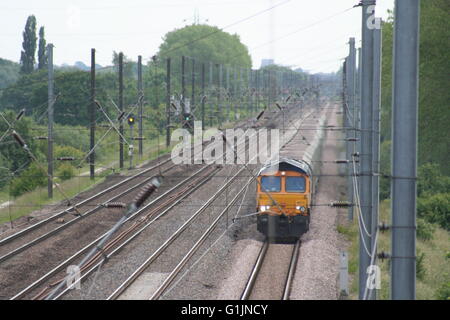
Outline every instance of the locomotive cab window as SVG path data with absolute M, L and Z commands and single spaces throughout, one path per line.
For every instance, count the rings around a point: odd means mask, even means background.
M 306 188 L 306 181 L 304 177 L 286 177 L 285 186 L 286 193 L 287 192 L 301 192 L 301 193 L 305 192 Z
M 281 181 L 280 177 L 276 176 L 265 176 L 261 178 L 261 191 L 264 192 L 280 192 L 281 188 Z

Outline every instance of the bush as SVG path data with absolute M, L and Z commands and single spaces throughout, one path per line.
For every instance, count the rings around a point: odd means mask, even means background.
M 424 280 L 426 273 L 426 269 L 424 265 L 425 256 L 426 255 L 418 250 L 417 250 L 416 269 L 416 278 L 420 280 Z
M 448 283 L 445 283 L 438 289 L 436 294 L 436 298 L 440 300 L 449 300 L 450 298 L 450 282 L 446 282 Z
M 446 176 L 442 174 L 438 165 L 433 163 L 427 163 L 422 165 L 418 169 L 418 178 L 417 189 L 418 197 L 422 197 L 434 195 L 440 193 L 446 193 L 450 188 L 450 177 Z
M 448 231 L 450 230 L 450 193 L 438 193 L 440 194 L 435 194 L 426 198 L 418 198 L 417 205 L 417 213 L 419 217 L 424 219 L 431 223 L 436 223 Z
M 64 163 L 60 165 L 56 173 L 56 176 L 60 178 L 62 181 L 70 179 L 75 175 L 75 168 L 70 164 L 68 163 Z
M 433 235 L 435 230 L 435 226 L 432 224 L 424 220 L 425 219 L 418 218 L 417 221 L 417 237 L 425 241 L 433 239 Z
M 73 157 L 76 159 L 75 162 L 76 164 L 80 163 L 81 159 L 84 157 L 84 153 L 82 151 L 71 146 L 62 146 L 56 145 L 54 153 L 54 157 L 55 159 L 59 157 Z M 57 161 L 55 161 L 55 168 L 57 169 L 63 165 L 63 164 L 67 164 L 67 162 Z
M 33 191 L 35 189 L 40 186 L 43 186 L 47 184 L 47 176 L 45 170 L 40 168 L 33 162 L 19 177 L 13 179 L 11 183 L 10 194 L 15 197 L 19 196 L 27 192 Z

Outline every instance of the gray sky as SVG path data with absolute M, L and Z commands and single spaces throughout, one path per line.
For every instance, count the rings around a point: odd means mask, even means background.
M 71 64 L 78 60 L 90 65 L 90 48 L 96 48 L 98 64 L 105 65 L 111 64 L 113 50 L 122 52 L 135 61 L 138 55 L 142 55 L 145 62 L 151 56 L 156 53 L 164 35 L 168 32 L 194 22 L 194 14 L 198 13 L 200 23 L 207 23 L 222 28 L 273 6 L 280 5 L 271 10 L 224 30 L 230 33 L 237 33 L 248 48 L 252 58 L 254 68 L 259 68 L 262 58 L 274 58 L 276 63 L 289 66 L 299 67 L 314 72 L 325 72 L 336 71 L 342 63 L 341 59 L 347 55 L 347 43 L 349 37 L 355 37 L 357 46 L 360 45 L 361 21 L 361 7 L 342 12 L 359 2 L 359 0 L 201 0 L 74 0 L 70 1 L 54 0 L 0 0 L 0 57 L 18 62 L 20 58 L 22 35 L 27 16 L 31 14 L 36 15 L 38 26 L 45 25 L 46 41 L 55 44 L 54 59 L 56 64 L 66 63 Z M 394 0 L 377 0 L 376 16 L 387 18 L 387 9 L 392 9 Z

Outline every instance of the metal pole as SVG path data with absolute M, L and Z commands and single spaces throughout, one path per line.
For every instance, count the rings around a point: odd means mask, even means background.
M 182 56 L 181 63 L 181 95 L 182 93 L 181 99 L 181 103 L 183 117 L 186 110 L 185 107 L 185 97 L 186 93 L 185 82 L 185 56 Z M 184 122 L 184 117 L 183 120 Z
M 142 141 L 143 135 L 143 94 L 142 73 L 142 56 L 138 55 L 138 98 L 139 108 L 138 115 L 139 121 L 138 128 L 139 134 L 138 132 L 139 140 L 139 157 L 142 157 L 143 153 L 143 139 Z
M 91 88 L 91 102 L 89 106 L 89 110 L 88 110 L 90 121 L 90 147 L 91 153 L 89 157 L 90 169 L 90 178 L 93 179 L 95 178 L 95 149 L 94 151 L 95 145 L 95 113 L 96 107 L 95 103 L 96 93 L 96 82 L 95 78 L 96 74 L 95 59 L 95 50 L 93 47 L 91 50 L 91 80 L 90 84 Z
M 131 143 L 129 146 L 129 169 L 132 169 L 133 167 L 133 146 Z M 131 125 L 130 128 L 130 141 L 133 141 L 133 125 Z
M 212 89 L 213 79 L 213 65 L 211 61 L 209 64 L 209 91 L 210 93 Z M 209 99 L 209 120 L 209 126 L 212 127 L 213 125 L 213 112 L 214 114 L 213 107 L 210 101 L 212 99 Z
M 226 121 L 230 121 L 230 98 L 229 75 L 229 68 L 227 65 L 226 70 L 226 79 L 225 86 L 227 97 L 226 96 L 227 103 L 227 107 L 226 111 L 227 113 L 226 117 Z
M 371 231 L 372 235 L 376 234 L 378 226 L 379 208 L 379 182 L 380 160 L 379 156 L 380 152 L 380 107 L 381 85 L 381 29 L 375 29 L 373 33 L 374 50 L 373 55 L 373 111 L 373 134 L 372 155 L 373 153 L 372 162 L 372 172 L 376 173 L 372 179 L 372 193 L 373 197 L 372 201 L 373 205 L 372 210 L 372 229 Z M 376 245 L 374 236 L 372 236 L 372 248 L 375 248 Z M 373 299 L 376 299 L 376 289 L 371 292 Z M 376 257 L 373 257 L 373 265 L 376 261 Z
M 119 108 L 120 112 L 123 112 L 123 54 L 121 51 L 119 54 Z M 120 169 L 123 169 L 124 165 L 123 144 L 123 139 L 122 139 L 124 132 L 122 117 L 122 118 L 119 123 L 119 133 L 120 131 L 119 140 L 119 163 Z
M 166 72 L 166 124 L 166 147 L 169 147 L 170 143 L 170 139 L 171 111 L 171 63 L 171 59 L 167 57 Z
M 367 270 L 370 264 L 371 242 L 370 236 L 364 231 L 371 232 L 372 228 L 372 216 L 372 151 L 372 101 L 373 79 L 373 41 L 372 30 L 368 22 L 369 22 L 373 13 L 371 10 L 375 4 L 375 0 L 362 0 L 362 64 L 361 69 L 362 73 L 361 100 L 361 152 L 360 157 L 361 169 L 360 173 L 361 189 L 360 191 L 361 217 L 362 222 L 365 226 L 360 234 L 359 253 L 360 253 L 359 262 L 359 299 L 363 299 L 366 286 Z
M 356 127 L 355 106 L 356 86 L 355 75 L 356 77 L 355 66 L 356 62 L 355 51 L 355 38 L 349 38 L 349 57 L 347 63 L 348 69 L 347 76 L 348 80 L 347 84 L 348 90 L 348 109 L 350 116 L 353 120 L 350 125 L 353 129 L 348 137 L 356 139 Z M 353 180 L 351 176 L 349 178 L 349 200 L 352 204 L 354 200 L 353 189 Z M 348 159 L 351 160 L 352 154 L 356 152 L 356 141 L 354 141 L 348 150 L 350 151 Z M 353 206 L 348 207 L 348 220 L 353 221 Z M 350 170 L 350 174 L 351 172 L 354 170 Z
M 221 95 L 222 85 L 222 66 L 220 63 L 218 66 L 219 71 L 218 76 L 219 76 L 218 81 L 218 104 L 217 109 L 218 107 L 218 114 L 217 112 L 218 117 L 218 121 L 219 125 L 222 125 L 222 103 L 221 99 L 222 99 Z
M 195 108 L 195 61 L 196 60 L 192 59 L 192 66 L 191 83 L 191 100 L 190 107 L 191 112 L 193 112 Z
M 238 85 L 237 80 L 237 76 L 236 67 L 233 68 L 234 76 L 233 93 L 233 101 L 234 107 L 233 105 L 234 115 L 234 122 L 237 118 L 237 104 L 238 104 L 236 99 L 237 95 L 237 87 Z
M 201 105 L 201 111 L 202 129 L 202 139 L 203 137 L 203 132 L 205 129 L 205 65 L 206 64 L 202 63 L 201 83 L 202 96 Z
M 391 281 L 391 299 L 415 299 L 416 257 L 416 190 L 417 156 L 418 77 L 419 45 L 419 18 L 420 0 L 402 1 L 395 0 L 394 39 L 393 80 L 393 91 L 392 114 L 393 118 L 392 133 L 392 186 L 391 190 L 392 198 L 392 248 Z
M 54 81 L 53 58 L 53 44 L 49 43 L 47 46 L 48 64 L 48 150 L 47 154 L 48 170 L 48 198 L 53 198 L 53 132 L 54 114 L 54 110 L 53 106 L 54 102 Z

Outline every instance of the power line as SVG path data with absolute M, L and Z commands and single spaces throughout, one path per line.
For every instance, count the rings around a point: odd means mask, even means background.
M 178 46 L 167 51 L 165 54 L 175 51 L 199 41 L 211 36 L 226 29 L 241 23 L 249 20 L 253 18 L 269 11 L 275 8 L 285 4 L 291 1 L 292 0 L 287 0 L 283 2 L 282 2 L 263 10 L 256 13 L 252 15 L 237 21 L 226 26 L 222 28 L 218 28 L 218 29 L 203 36 Z

